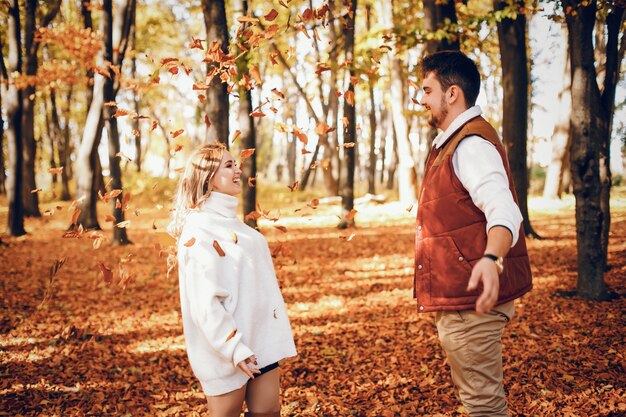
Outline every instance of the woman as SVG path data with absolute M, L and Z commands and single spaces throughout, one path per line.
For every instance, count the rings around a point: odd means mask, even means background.
M 170 232 L 177 240 L 179 280 L 183 327 L 190 364 L 207 397 L 211 417 L 239 417 L 245 400 L 248 410 L 246 417 L 280 417 L 280 409 L 278 360 L 297 355 L 284 302 L 277 281 L 267 242 L 260 233 L 241 222 L 237 217 L 238 195 L 241 191 L 241 171 L 230 153 L 221 144 L 205 145 L 192 153 L 179 184 Z

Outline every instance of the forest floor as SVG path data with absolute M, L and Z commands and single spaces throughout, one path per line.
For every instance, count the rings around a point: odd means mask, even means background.
M 62 237 L 71 218 L 70 203 L 44 203 L 42 210 L 54 210 L 52 215 L 26 220 L 28 235 L 19 238 L 3 237 L 0 249 L 0 415 L 13 416 L 197 416 L 206 414 L 206 401 L 188 365 L 182 333 L 176 274 L 167 277 L 165 258 L 159 256 L 158 246 L 166 245 L 167 206 L 135 207 L 130 202 L 128 233 L 133 245 L 112 247 L 107 240 L 94 250 L 95 239 Z M 335 230 L 339 205 L 321 205 L 315 210 L 300 202 L 281 206 L 279 221 L 261 220 L 260 229 L 268 239 L 294 331 L 299 356 L 282 363 L 282 416 L 463 416 L 463 409 L 455 398 L 452 383 L 431 314 L 418 314 L 412 295 L 414 213 L 395 203 L 358 205 L 357 227 L 346 231 Z M 534 228 L 545 239 L 528 241 L 534 279 L 534 290 L 516 302 L 516 316 L 508 326 L 504 338 L 505 384 L 513 416 L 626 416 L 626 191 L 614 192 L 607 284 L 617 295 L 609 302 L 588 302 L 574 296 L 577 276 L 576 244 L 573 197 L 554 204 L 536 198 L 529 201 Z M 104 236 L 110 237 L 112 225 L 104 220 L 109 207 L 99 209 Z M 112 283 L 106 284 L 99 264 L 113 271 Z M 0 209 L 0 224 L 6 224 L 6 208 Z M 278 210 L 270 210 L 269 217 L 278 216 Z

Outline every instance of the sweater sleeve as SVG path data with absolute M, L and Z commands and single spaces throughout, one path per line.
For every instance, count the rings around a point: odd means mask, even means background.
M 236 367 L 239 362 L 253 355 L 252 350 L 243 343 L 241 333 L 237 332 L 237 325 L 232 315 L 226 309 L 223 303 L 231 295 L 224 284 L 225 279 L 235 279 L 235 276 L 226 276 L 228 272 L 226 265 L 228 258 L 219 256 L 212 245 L 213 241 L 203 240 L 197 242 L 190 247 L 184 247 L 185 255 L 183 269 L 185 283 L 186 297 L 189 307 L 191 318 L 195 324 L 203 333 L 210 346 L 225 359 L 231 361 Z
M 471 136 L 460 142 L 453 156 L 453 166 L 457 176 L 470 195 L 474 203 L 485 215 L 487 222 L 487 233 L 493 226 L 504 226 L 512 233 L 512 247 L 516 243 L 519 237 L 519 229 L 523 218 L 509 188 L 509 183 L 502 159 L 494 145 L 478 136 Z

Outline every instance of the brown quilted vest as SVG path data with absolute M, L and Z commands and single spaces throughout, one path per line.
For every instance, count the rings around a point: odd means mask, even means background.
M 466 291 L 473 266 L 483 256 L 487 243 L 486 219 L 483 212 L 474 205 L 469 194 L 455 174 L 452 161 L 453 154 L 461 140 L 469 136 L 477 135 L 494 144 L 503 161 L 509 182 L 509 187 L 516 203 L 517 199 L 505 150 L 492 126 L 483 117 L 476 117 L 459 128 L 441 148 L 430 151 L 418 201 L 414 285 L 414 296 L 417 300 L 419 312 L 454 310 L 473 310 L 477 299 L 482 290 L 481 284 L 475 291 Z M 532 288 L 532 276 L 522 227 L 520 227 L 519 238 L 504 259 L 504 271 L 500 276 L 498 305 L 518 298 Z

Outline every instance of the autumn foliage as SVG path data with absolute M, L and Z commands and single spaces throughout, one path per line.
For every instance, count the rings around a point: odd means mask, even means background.
M 120 416 L 197 416 L 206 414 L 206 402 L 188 364 L 182 334 L 176 273 L 166 277 L 166 240 L 162 233 L 167 221 L 167 208 L 144 208 L 131 224 L 135 244 L 123 247 L 104 244 L 95 248 L 88 234 L 63 239 L 62 231 L 73 214 L 66 209 L 28 222 L 29 236 L 2 239 L 9 246 L 1 248 L 0 371 L 0 410 L 2 415 L 45 416 L 111 415 Z M 414 239 L 414 215 L 397 204 L 358 206 L 354 213 L 360 226 L 342 232 L 333 227 L 340 207 L 320 204 L 319 200 L 279 207 L 259 208 L 260 228 L 268 239 L 296 338 L 299 357 L 282 363 L 283 416 L 462 416 L 431 315 L 418 315 L 412 297 L 412 258 Z M 626 213 L 623 196 L 616 198 L 607 282 L 619 294 L 611 302 L 586 302 L 571 296 L 576 286 L 576 251 L 571 200 L 569 206 L 536 210 L 535 226 L 547 239 L 529 243 L 536 288 L 517 303 L 516 317 L 508 327 L 504 338 L 505 382 L 513 416 L 621 416 L 626 415 L 624 353 L 624 277 L 626 273 Z

